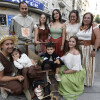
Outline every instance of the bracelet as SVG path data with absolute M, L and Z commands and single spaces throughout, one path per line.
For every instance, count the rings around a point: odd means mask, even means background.
M 96 51 L 98 50 L 94 48 L 93 47 L 93 51 L 97 52 Z

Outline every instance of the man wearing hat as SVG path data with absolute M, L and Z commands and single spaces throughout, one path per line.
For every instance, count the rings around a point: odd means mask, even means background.
M 23 90 L 23 87 L 21 83 L 24 79 L 24 77 L 20 75 L 19 76 L 15 76 L 15 71 L 14 73 L 13 67 L 10 61 L 10 57 L 9 55 L 12 51 L 14 47 L 16 42 L 17 42 L 17 38 L 14 36 L 4 35 L 6 36 L 3 36 L 0 40 L 0 50 L 1 48 L 0 53 L 0 83 L 1 91 L 1 95 L 3 98 L 7 98 L 8 95 L 6 91 L 7 91 L 13 94 L 21 94 Z

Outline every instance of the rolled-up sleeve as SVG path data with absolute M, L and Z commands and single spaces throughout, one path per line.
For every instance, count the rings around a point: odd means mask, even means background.
M 0 71 L 3 71 L 4 69 L 4 67 L 0 61 Z
M 24 68 L 23 67 L 19 62 L 15 61 L 14 60 L 14 64 L 16 68 L 20 69 Z

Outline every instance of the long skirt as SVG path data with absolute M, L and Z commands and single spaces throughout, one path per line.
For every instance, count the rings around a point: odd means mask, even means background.
M 66 65 L 62 66 L 59 73 L 61 80 L 58 85 L 58 89 L 60 94 L 62 95 L 65 100 L 75 100 L 79 95 L 83 93 L 84 87 L 84 83 L 85 74 L 85 70 L 84 66 L 82 71 L 75 72 L 71 74 L 65 74 L 62 72 L 65 68 L 66 69 L 68 70 L 66 66 L 64 66 Z
M 58 42 L 56 43 L 55 44 L 55 50 L 56 54 L 60 57 L 63 56 L 63 51 L 61 51 L 62 39 L 62 37 L 61 37 L 57 39 L 53 39 L 51 36 L 50 41 L 54 42 Z
M 32 85 L 33 79 L 34 81 L 37 80 L 43 80 L 43 72 L 42 74 L 41 70 L 42 72 L 41 67 L 37 66 L 38 67 L 31 66 L 27 68 L 23 68 L 22 71 L 22 75 L 24 76 L 23 87 L 25 89 L 29 89 L 30 85 Z
M 11 90 L 13 94 L 20 95 L 23 91 L 23 87 L 22 82 L 16 81 L 8 81 L 10 82 L 5 82 L 5 85 L 3 87 Z
M 90 55 L 92 50 L 93 50 L 93 46 L 92 45 L 88 46 L 80 45 L 80 47 L 82 51 L 82 63 L 84 66 L 86 70 L 85 84 L 87 86 L 92 86 L 93 84 L 94 79 L 95 65 L 95 57 L 91 57 Z

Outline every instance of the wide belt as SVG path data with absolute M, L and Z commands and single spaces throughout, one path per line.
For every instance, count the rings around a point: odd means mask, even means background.
M 82 45 L 87 46 L 92 45 L 91 42 L 91 40 L 80 40 L 78 41 L 79 45 Z

